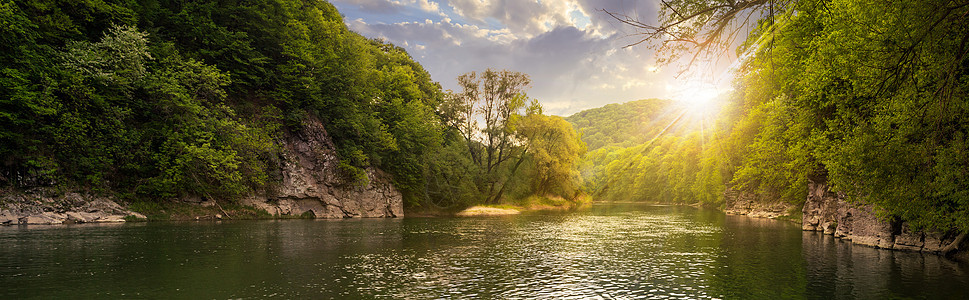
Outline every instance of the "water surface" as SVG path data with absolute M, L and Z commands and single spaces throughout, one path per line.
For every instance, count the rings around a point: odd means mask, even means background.
M 181 298 L 204 299 L 251 298 L 372 298 L 641 299 L 843 299 L 861 298 L 964 299 L 969 291 L 969 267 L 932 255 L 881 250 L 854 245 L 812 232 L 802 232 L 795 223 L 724 215 L 718 211 L 689 208 L 624 204 L 598 205 L 573 213 L 533 213 L 506 217 L 245 221 L 10 227 L 0 229 L 0 298 L 126 298 Z

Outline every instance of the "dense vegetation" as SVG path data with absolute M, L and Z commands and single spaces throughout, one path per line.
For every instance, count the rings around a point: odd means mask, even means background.
M 692 146 L 677 151 L 692 160 L 693 165 L 679 165 L 668 170 L 685 170 L 679 176 L 692 177 L 692 188 L 650 177 L 656 172 L 613 174 L 620 181 L 649 180 L 646 186 L 658 183 L 673 191 L 692 192 L 697 200 L 713 199 L 727 187 L 758 194 L 764 199 L 780 199 L 796 203 L 803 201 L 808 181 L 826 182 L 847 195 L 850 201 L 875 204 L 882 216 L 904 219 L 917 227 L 927 226 L 969 232 L 969 143 L 965 142 L 969 126 L 969 60 L 965 59 L 969 46 L 969 4 L 956 1 L 897 1 L 893 2 L 828 0 L 824 1 L 668 1 L 659 26 L 647 27 L 645 38 L 666 41 L 659 50 L 678 55 L 702 56 L 730 43 L 730 22 L 743 21 L 747 13 L 764 16 L 737 52 L 742 59 L 733 93 L 721 111 L 714 130 L 706 135 L 705 150 Z M 681 163 L 677 159 L 654 162 L 649 157 L 633 157 L 628 163 L 652 166 Z M 663 151 L 660 144 L 642 152 Z M 658 200 L 689 199 L 675 196 Z M 623 150 L 638 154 L 640 150 Z
M 609 104 L 600 108 L 591 109 L 582 111 L 566 118 L 569 122 L 582 131 L 582 138 L 587 144 L 590 152 L 608 146 L 628 147 L 644 143 L 657 135 L 682 112 L 680 107 L 674 107 L 673 102 L 669 100 L 653 99 L 647 99 L 619 104 Z
M 703 126 L 709 126 L 716 110 L 709 107 L 704 110 L 697 110 L 685 104 L 667 100 L 648 99 L 613 105 L 583 111 L 566 118 L 583 134 L 582 138 L 589 146 L 589 151 L 579 164 L 586 189 L 598 200 L 613 201 L 641 201 L 675 203 L 692 203 L 699 201 L 715 204 L 722 200 L 723 190 L 721 179 L 712 177 L 717 174 L 709 169 L 709 162 L 701 166 L 701 152 L 719 150 L 709 147 L 710 133 L 703 132 Z
M 474 148 L 482 141 L 462 139 L 447 123 L 456 118 L 444 109 L 445 91 L 401 48 L 348 31 L 339 12 L 328 2 L 311 0 L 245 1 L 2 1 L 0 10 L 0 185 L 18 187 L 47 186 L 78 187 L 131 199 L 163 201 L 191 194 L 230 199 L 265 189 L 279 180 L 279 138 L 308 119 L 320 119 L 336 144 L 343 173 L 351 178 L 363 176 L 362 168 L 373 166 L 389 172 L 409 204 L 453 202 L 432 199 L 469 192 L 458 186 L 430 184 L 449 178 L 437 170 L 447 163 L 466 160 L 454 148 Z M 520 130 L 489 125 L 488 130 L 503 130 L 503 139 L 513 147 L 531 146 L 528 126 L 553 126 L 536 106 L 525 117 Z M 506 153 L 506 158 L 533 161 L 523 168 L 533 171 L 544 163 L 541 152 L 518 150 Z M 554 191 L 539 185 L 517 188 L 519 197 Z M 518 118 L 520 107 L 503 118 Z
M 580 178 L 576 169 L 580 157 L 587 149 L 574 128 L 561 117 L 544 115 L 540 104 L 534 99 L 530 99 L 524 92 L 530 82 L 529 76 L 521 73 L 489 70 L 468 73 L 457 78 L 463 90 L 457 93 L 449 92 L 442 105 L 443 118 L 448 129 L 449 138 L 444 150 L 436 154 L 430 165 L 433 173 L 438 174 L 428 186 L 429 203 L 439 206 L 465 205 L 473 203 L 500 203 L 509 194 L 521 204 L 563 203 L 555 199 L 574 201 L 581 199 Z

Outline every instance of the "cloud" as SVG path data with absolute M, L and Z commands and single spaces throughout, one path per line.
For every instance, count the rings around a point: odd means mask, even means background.
M 447 3 L 457 15 L 473 23 L 481 25 L 486 24 L 491 20 L 503 25 L 516 35 L 533 36 L 561 26 L 571 26 L 575 25 L 570 14 L 575 8 L 574 1 L 527 1 L 505 0 L 453 0 Z
M 545 104 L 547 113 L 565 115 L 606 104 L 648 98 L 671 97 L 672 93 L 666 86 L 675 85 L 670 68 L 656 68 L 652 50 L 644 47 L 622 48 L 633 41 L 627 36 L 633 31 L 624 27 L 600 10 L 604 9 L 642 18 L 656 16 L 657 5 L 640 1 L 606 0 L 521 1 L 503 0 L 454 0 L 439 2 L 440 17 L 422 17 L 400 22 L 385 22 L 389 18 L 373 13 L 355 16 L 347 15 L 346 22 L 351 30 L 371 38 L 382 38 L 403 47 L 430 72 L 433 79 L 440 82 L 445 89 L 457 89 L 456 76 L 471 71 L 482 71 L 487 68 L 512 70 L 529 74 L 532 80 L 528 95 Z M 366 1 L 386 3 L 406 3 L 415 8 L 421 1 L 338 0 L 337 5 L 343 11 L 340 3 L 352 2 L 358 5 Z
M 339 4 L 352 5 L 364 12 L 380 14 L 390 14 L 401 13 L 407 8 L 415 8 L 425 12 L 436 13 L 441 12 L 438 3 L 427 0 L 333 0 L 334 3 Z

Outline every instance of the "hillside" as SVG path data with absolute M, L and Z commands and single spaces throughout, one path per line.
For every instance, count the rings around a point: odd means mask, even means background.
M 640 144 L 652 138 L 677 117 L 679 112 L 673 101 L 658 99 L 646 99 L 617 104 L 609 104 L 602 107 L 585 110 L 574 114 L 566 118 L 582 135 L 582 140 L 587 144 L 589 152 L 608 146 L 628 147 Z
M 580 171 L 587 190 L 598 200 L 621 201 L 635 201 L 692 203 L 698 201 L 714 202 L 720 199 L 722 191 L 701 194 L 710 195 L 709 199 L 698 199 L 693 190 L 706 183 L 701 175 L 700 152 L 711 147 L 704 147 L 703 141 L 711 138 L 714 134 L 710 127 L 718 109 L 710 108 L 704 114 L 680 102 L 658 99 L 646 99 L 618 104 L 611 104 L 598 108 L 582 111 L 566 118 L 582 135 L 589 148 L 580 165 Z M 722 186 L 722 182 L 710 182 L 714 186 Z
M 365 168 L 377 167 L 394 175 L 394 184 L 407 195 L 424 185 L 420 170 L 424 151 L 439 147 L 443 130 L 434 111 L 444 92 L 402 48 L 376 40 L 370 40 L 348 30 L 339 12 L 326 1 L 242 1 L 104 1 L 49 5 L 33 1 L 14 1 L 0 5 L 5 25 L 0 30 L 0 63 L 5 67 L 0 76 L 0 185 L 22 189 L 55 186 L 115 195 L 132 200 L 160 200 L 199 195 L 231 200 L 257 191 L 270 192 L 281 183 L 282 139 L 300 132 L 308 120 L 320 120 L 341 159 L 336 173 L 361 184 L 367 181 Z
M 329 2 L 316 0 L 208 1 L 104 1 L 72 3 L 4 2 L 0 7 L 3 24 L 0 34 L 0 152 L 0 188 L 19 199 L 28 199 L 38 188 L 42 198 L 56 200 L 63 191 L 116 199 L 124 203 L 173 203 L 188 199 L 218 200 L 236 204 L 256 198 L 288 207 L 282 210 L 298 215 L 310 210 L 317 216 L 400 216 L 401 202 L 412 207 L 453 208 L 487 202 L 494 204 L 536 196 L 576 199 L 579 195 L 575 164 L 585 149 L 574 129 L 559 117 L 544 115 L 538 100 L 524 96 L 530 81 L 528 74 L 492 69 L 461 75 L 467 85 L 461 94 L 446 92 L 403 48 L 350 31 L 339 11 Z M 481 126 L 475 126 L 481 111 L 497 111 Z M 505 89 L 475 90 L 501 80 Z

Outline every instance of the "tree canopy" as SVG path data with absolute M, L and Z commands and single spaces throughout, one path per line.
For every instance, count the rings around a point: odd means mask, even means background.
M 524 92 L 530 82 L 526 74 L 508 71 L 473 72 L 459 78 L 465 90 L 460 94 L 447 94 L 403 48 L 351 32 L 333 5 L 317 0 L 227 1 L 150 0 L 146 1 L 4 1 L 0 1 L 0 148 L 0 184 L 4 187 L 58 186 L 98 191 L 133 199 L 162 201 L 192 195 L 230 199 L 270 189 L 280 178 L 280 137 L 301 130 L 304 120 L 320 120 L 337 147 L 341 171 L 352 179 L 364 176 L 362 168 L 375 167 L 392 173 L 395 186 L 403 192 L 406 205 L 491 203 L 539 194 L 576 196 L 574 164 L 584 149 L 576 134 L 561 118 L 544 116 L 536 103 L 529 104 Z
M 969 165 L 965 137 L 969 124 L 966 110 L 969 63 L 966 59 L 969 37 L 968 4 L 955 1 L 909 1 L 883 2 L 827 0 L 819 1 L 665 1 L 660 25 L 639 24 L 646 39 L 679 54 L 724 48 L 728 24 L 744 23 L 749 13 L 758 21 L 738 50 L 741 61 L 733 92 L 718 120 L 717 137 L 710 143 L 723 145 L 723 153 L 704 154 L 700 161 L 718 165 L 724 186 L 798 203 L 804 199 L 807 181 L 828 182 L 847 195 L 850 201 L 873 204 L 883 216 L 900 218 L 917 227 L 932 227 L 969 232 L 969 182 L 964 175 Z

